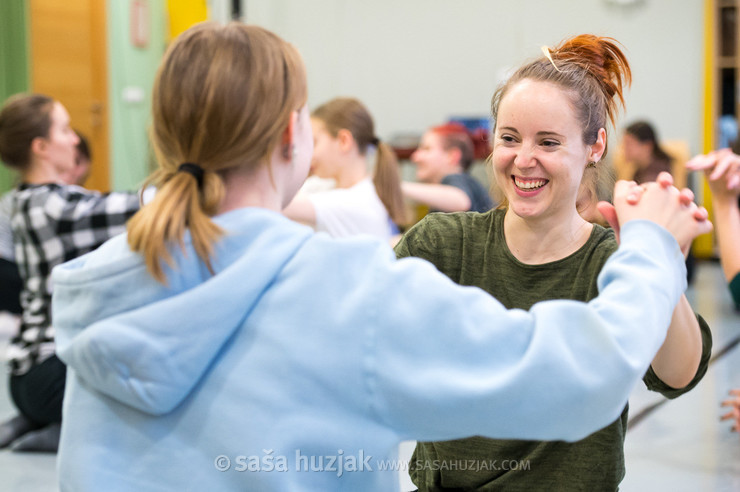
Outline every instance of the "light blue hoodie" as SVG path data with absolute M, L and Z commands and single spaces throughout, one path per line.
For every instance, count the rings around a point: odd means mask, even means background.
M 216 217 L 216 222 L 228 232 L 215 251 L 215 276 L 210 275 L 186 239 L 186 255 L 174 247 L 175 268 L 168 271 L 168 287 L 153 281 L 139 256 L 128 250 L 125 236 L 116 237 L 92 253 L 54 269 L 53 314 L 59 355 L 69 367 L 58 470 L 63 491 L 386 491 L 398 489 L 398 471 L 381 469 L 397 456 L 397 444 L 404 439 L 439 440 L 475 435 L 543 440 L 578 440 L 615 420 L 664 339 L 674 305 L 685 287 L 685 269 L 677 243 L 666 231 L 653 224 L 634 220 L 622 228 L 622 246 L 608 261 L 599 277 L 601 295 L 589 304 L 561 300 L 539 303 L 530 312 L 505 310 L 495 299 L 475 288 L 457 286 L 428 263 L 414 258 L 397 261 L 388 245 L 371 239 L 331 239 L 263 209 L 241 209 Z

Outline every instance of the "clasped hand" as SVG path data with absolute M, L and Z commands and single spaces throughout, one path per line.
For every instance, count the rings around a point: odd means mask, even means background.
M 615 231 L 618 241 L 620 227 L 629 221 L 639 219 L 652 221 L 663 227 L 675 237 L 685 257 L 687 255 L 693 239 L 712 230 L 712 224 L 708 219 L 707 209 L 696 205 L 693 192 L 688 189 L 678 190 L 673 184 L 672 175 L 664 172 L 659 175 L 656 181 L 639 185 L 633 181 L 618 181 L 614 188 L 613 205 L 607 202 L 600 202 L 597 206 L 599 211 Z

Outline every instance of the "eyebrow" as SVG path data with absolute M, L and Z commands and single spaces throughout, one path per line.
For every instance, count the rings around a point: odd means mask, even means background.
M 537 133 L 537 136 L 543 137 L 546 136 L 554 136 L 562 138 L 564 138 L 564 135 L 558 133 L 553 131 L 541 131 Z M 504 130 L 519 133 L 517 129 L 513 127 L 503 127 L 498 130 Z
M 537 135 L 544 136 L 555 136 L 559 137 L 564 138 L 564 135 L 558 133 L 553 131 L 541 131 L 543 132 L 538 132 Z

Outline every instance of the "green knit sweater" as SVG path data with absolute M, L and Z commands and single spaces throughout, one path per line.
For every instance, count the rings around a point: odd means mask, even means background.
M 603 265 L 617 247 L 613 231 L 595 225 L 588 241 L 579 250 L 567 257 L 550 263 L 535 265 L 524 264 L 513 256 L 506 245 L 503 230 L 504 210 L 493 210 L 483 214 L 473 213 L 431 214 L 407 232 L 395 248 L 398 257 L 414 256 L 426 259 L 459 284 L 477 286 L 489 292 L 508 308 L 529 309 L 534 303 L 549 299 L 568 299 L 587 301 L 598 295 L 596 279 Z M 575 491 L 616 490 L 625 473 L 623 446 L 626 431 L 627 413 L 626 407 L 620 418 L 608 426 L 575 443 L 513 440 L 496 440 L 480 437 L 440 442 L 424 442 L 417 445 L 409 467 L 412 480 L 421 491 L 458 490 L 490 491 L 495 490 L 515 491 L 552 490 Z M 672 399 L 694 387 L 706 372 L 711 350 L 711 335 L 705 321 L 699 316 L 702 331 L 703 351 L 700 365 L 695 377 L 687 387 L 677 390 L 668 386 L 657 377 L 651 368 L 643 378 L 647 387 Z M 542 394 L 542 405 L 548 405 L 547 394 Z
M 729 287 L 736 309 L 740 310 L 740 272 L 729 282 Z

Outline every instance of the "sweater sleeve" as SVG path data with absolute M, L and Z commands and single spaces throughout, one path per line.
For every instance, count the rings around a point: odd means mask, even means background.
M 702 346 L 702 352 L 699 365 L 696 374 L 686 387 L 678 389 L 674 388 L 668 385 L 659 378 L 651 366 L 644 377 L 643 380 L 649 390 L 658 392 L 669 399 L 673 399 L 689 391 L 695 387 L 703 377 L 708 369 L 713 341 L 710 329 L 707 323 L 701 316 L 697 314 L 697 318 L 701 332 Z
M 734 277 L 729 284 L 729 289 L 733 299 L 736 309 L 740 310 L 740 272 Z
M 93 192 L 74 186 L 60 186 L 50 192 L 44 206 L 45 213 L 55 221 L 57 234 L 79 251 L 97 247 L 110 238 L 124 231 L 127 220 L 139 210 L 139 198 L 136 192 L 115 192 L 104 194 Z
M 384 310 L 370 313 L 364 364 L 371 410 L 403 438 L 441 440 L 473 435 L 503 438 L 576 441 L 614 421 L 620 414 L 634 385 L 644 374 L 665 337 L 673 310 L 686 285 L 684 260 L 676 242 L 664 229 L 646 221 L 631 221 L 622 229 L 622 246 L 610 257 L 599 276 L 599 296 L 587 304 L 568 300 L 554 300 L 535 304 L 529 312 L 505 309 L 498 301 L 477 288 L 458 286 L 423 260 L 411 258 L 396 262 L 387 257 L 373 262 L 375 295 L 381 297 Z

